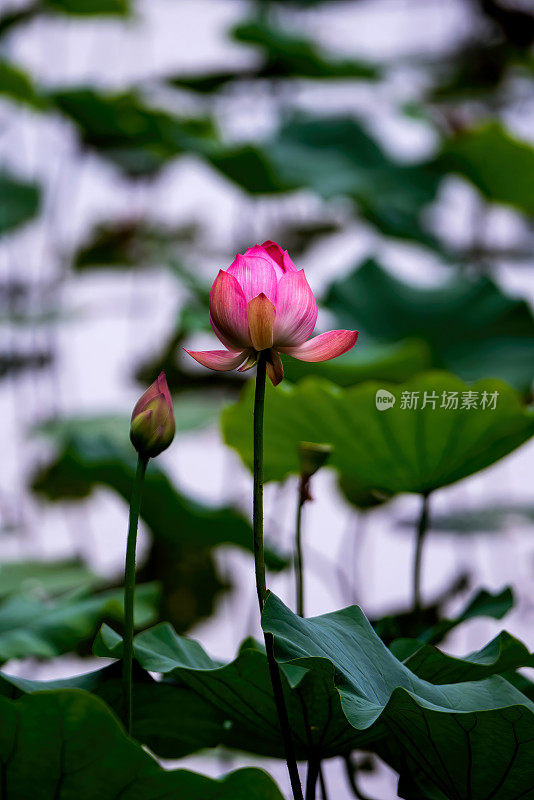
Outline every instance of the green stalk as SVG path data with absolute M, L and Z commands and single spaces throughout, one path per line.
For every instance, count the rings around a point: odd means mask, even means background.
M 304 617 L 304 570 L 302 546 L 302 511 L 306 499 L 304 483 L 305 479 L 302 475 L 300 479 L 296 521 L 295 548 L 296 595 L 296 603 L 297 613 L 300 617 Z
M 127 731 L 131 736 L 132 724 L 132 676 L 134 616 L 136 542 L 143 484 L 147 465 L 148 458 L 139 455 L 134 483 L 130 502 L 129 525 L 126 553 L 124 587 L 124 627 L 123 650 L 123 691 L 125 710 L 125 722 Z
M 414 560 L 413 577 L 413 607 L 414 611 L 420 611 L 422 607 L 421 587 L 422 558 L 424 542 L 428 528 L 429 493 L 424 493 L 422 497 L 422 502 L 421 511 L 417 528 L 417 536 Z
M 263 533 L 263 426 L 267 357 L 268 351 L 261 351 L 258 360 L 255 393 L 253 428 L 254 462 L 253 513 L 253 528 L 256 586 L 260 610 L 263 613 L 267 589 L 266 584 Z M 274 640 L 272 634 L 264 633 L 267 658 L 274 698 L 279 720 L 285 754 L 294 800 L 304 800 L 291 735 L 289 720 L 285 703 L 280 673 L 274 654 Z

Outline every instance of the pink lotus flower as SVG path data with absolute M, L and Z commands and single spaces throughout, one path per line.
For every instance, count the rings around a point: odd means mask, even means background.
M 251 368 L 257 363 L 259 351 L 268 350 L 267 372 L 273 384 L 277 385 L 283 379 L 283 368 L 279 352 L 285 353 L 303 361 L 316 362 L 328 360 L 341 355 L 353 347 L 358 335 L 358 331 L 338 330 L 330 331 L 310 339 L 317 321 L 317 304 L 303 271 L 296 268 L 287 252 L 274 242 L 268 241 L 248 249 L 244 255 L 238 255 L 227 271 L 220 270 L 211 290 L 209 302 L 211 326 L 226 350 L 186 351 L 200 364 L 217 371 L 226 371 L 238 368 L 240 372 Z

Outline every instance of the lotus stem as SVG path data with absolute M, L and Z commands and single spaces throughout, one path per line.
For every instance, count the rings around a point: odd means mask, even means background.
M 301 475 L 299 486 L 296 520 L 295 547 L 295 563 L 296 585 L 296 602 L 297 614 L 301 617 L 305 617 L 304 602 L 304 569 L 302 545 L 302 517 L 303 507 L 306 501 L 305 482 L 305 478 Z
M 255 391 L 253 428 L 254 460 L 253 515 L 253 528 L 256 586 L 260 610 L 263 613 L 267 589 L 266 584 L 263 533 L 263 428 L 267 356 L 267 351 L 261 351 L 258 359 Z M 272 687 L 282 736 L 286 761 L 294 800 L 304 800 L 291 735 L 290 725 L 284 697 L 280 671 L 274 655 L 274 640 L 272 634 L 264 633 L 267 658 Z
M 123 650 L 123 691 L 125 711 L 125 723 L 128 734 L 131 735 L 132 729 L 132 673 L 133 651 L 134 618 L 135 580 L 137 534 L 142 492 L 148 458 L 139 454 L 134 483 L 130 502 L 129 525 L 126 554 L 124 586 L 124 627 Z
M 429 493 L 422 494 L 422 502 L 420 515 L 417 527 L 417 535 L 414 559 L 413 578 L 413 607 L 414 611 L 420 611 L 422 607 L 421 587 L 423 547 L 428 528 L 429 504 Z

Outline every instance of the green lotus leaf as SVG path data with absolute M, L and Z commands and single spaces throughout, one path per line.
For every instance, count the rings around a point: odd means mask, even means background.
M 267 599 L 262 619 L 263 630 L 273 634 L 277 659 L 282 667 L 314 672 L 318 665 L 329 665 L 347 722 L 351 726 L 374 739 L 368 744 L 402 775 L 417 778 L 422 775 L 449 800 L 507 800 L 530 797 L 534 791 L 534 704 L 500 677 L 490 677 L 485 680 L 436 686 L 419 678 L 397 659 L 381 642 L 361 611 L 356 606 L 311 619 L 299 618 L 275 596 L 271 594 Z
M 372 625 L 381 639 L 389 646 L 395 641 L 401 640 L 417 640 L 419 644 L 438 644 L 455 628 L 470 619 L 481 617 L 487 617 L 495 619 L 502 619 L 507 612 L 511 610 L 514 604 L 514 596 L 509 586 L 499 592 L 493 593 L 481 588 L 468 602 L 464 608 L 452 618 L 448 618 L 442 614 L 443 599 L 416 611 L 412 610 L 387 614 L 378 619 L 372 621 Z M 418 648 L 414 646 L 410 652 Z M 402 657 L 406 657 L 409 653 L 405 653 Z
M 273 595 L 269 595 L 263 616 L 263 629 L 273 634 L 297 758 L 306 758 L 313 754 L 326 758 L 363 748 L 376 752 L 402 774 L 417 778 L 422 771 L 450 800 L 481 800 L 492 790 L 497 800 L 507 800 L 530 786 L 531 776 L 527 767 L 532 760 L 534 743 L 534 704 L 501 677 L 436 686 L 418 677 L 385 647 L 357 606 L 308 620 L 296 616 Z M 168 624 L 162 624 L 135 637 L 134 646 L 135 658 L 145 670 L 159 673 L 209 701 L 226 718 L 222 745 L 270 756 L 282 757 L 277 721 L 264 650 L 252 641 L 245 642 L 234 662 L 223 664 L 210 658 L 198 643 L 177 635 Z M 109 656 L 120 655 L 120 637 L 108 633 L 104 637 L 110 646 Z M 491 743 L 502 742 L 497 752 Z
M 475 128 L 462 131 L 447 141 L 438 160 L 442 167 L 448 171 L 457 173 L 469 179 L 488 200 L 500 203 L 510 205 L 530 215 L 534 212 L 534 202 L 530 188 L 534 179 L 534 147 L 526 141 L 522 141 L 513 136 L 499 122 L 491 122 Z
M 432 367 L 447 369 L 467 381 L 490 377 L 502 379 L 523 392 L 528 392 L 533 381 L 534 343 L 534 317 L 528 304 L 522 299 L 508 296 L 489 278 L 481 276 L 474 277 L 457 274 L 436 287 L 424 287 L 397 279 L 373 260 L 368 260 L 346 277 L 332 283 L 324 300 L 324 305 L 334 316 L 334 327 L 360 330 L 360 341 L 354 351 L 355 356 L 360 346 L 363 355 L 372 342 L 393 344 L 405 339 L 419 339 L 427 344 Z
M 299 441 L 319 441 L 331 444 L 334 448 L 329 463 L 340 474 L 343 487 L 349 487 L 355 493 L 388 497 L 401 492 L 429 492 L 457 481 L 491 465 L 530 438 L 534 432 L 534 413 L 522 406 L 516 392 L 501 381 L 483 380 L 469 386 L 450 374 L 436 371 L 422 374 L 401 385 L 368 383 L 348 389 L 342 389 L 325 381 L 308 379 L 295 386 L 268 387 L 266 395 L 264 461 L 266 481 L 281 480 L 299 470 L 297 448 Z M 225 409 L 222 416 L 222 428 L 225 442 L 235 448 L 247 466 L 252 470 L 252 408 L 254 387 L 251 383 L 244 391 L 238 403 Z M 377 409 L 377 393 L 385 391 L 394 399 L 395 405 Z M 462 399 L 476 393 L 478 408 L 461 408 Z M 492 396 L 496 399 L 496 409 L 481 408 L 481 398 Z M 458 400 L 458 409 L 444 408 L 442 399 L 455 396 Z M 403 408 L 403 397 L 417 397 L 418 408 Z
M 93 800 L 98 797 L 102 800 L 139 800 L 220 800 L 282 800 L 282 796 L 269 776 L 261 770 L 247 769 L 237 771 L 220 780 L 215 780 L 184 770 L 166 771 L 135 742 L 126 735 L 118 721 L 102 700 L 82 690 L 70 689 L 27 694 L 16 700 L 0 697 L 0 718 L 1 722 L 0 755 L 3 800 L 19 800 L 30 797 L 34 800 Z
M 505 631 L 503 631 L 484 647 L 462 658 L 445 654 L 433 645 L 423 645 L 413 640 L 399 640 L 392 645 L 391 650 L 400 659 L 401 653 L 415 647 L 415 651 L 405 658 L 403 663 L 418 676 L 434 684 L 458 683 L 468 681 L 477 681 L 496 674 L 501 674 L 509 670 L 521 667 L 534 666 L 534 657 L 524 644 Z
M 295 383 L 303 378 L 312 376 L 329 380 L 340 386 L 349 387 L 367 380 L 373 380 L 391 382 L 402 382 L 431 367 L 430 351 L 428 345 L 420 340 L 407 340 L 397 343 L 375 344 L 360 348 L 356 347 L 344 355 L 330 361 L 315 363 L 304 362 L 287 356 L 282 356 L 285 378 Z
M 70 560 L 60 561 L 22 561 L 4 562 L 0 564 L 0 598 L 15 594 L 21 594 L 32 595 L 39 598 L 45 598 L 55 597 L 70 591 L 87 589 L 97 587 L 103 583 L 102 579 L 79 561 Z
M 7 597 L 0 605 L 0 662 L 12 659 L 29 657 L 50 658 L 75 649 L 92 638 L 104 619 L 122 620 L 124 611 L 123 593 L 117 589 L 85 596 L 65 596 L 53 601 L 39 599 L 31 595 L 15 594 Z M 155 583 L 137 586 L 135 611 L 136 627 L 144 627 L 156 619 L 159 590 Z
M 132 735 L 160 757 L 181 758 L 208 747 L 216 747 L 224 737 L 225 717 L 210 703 L 187 687 L 164 681 L 156 681 L 134 663 Z M 0 672 L 0 694 L 11 699 L 17 698 L 24 694 L 62 689 L 82 689 L 103 699 L 119 718 L 123 718 L 125 713 L 122 674 L 122 662 L 117 661 L 108 666 L 70 678 L 42 681 L 30 680 Z
M 19 103 L 27 105 L 35 109 L 42 109 L 46 107 L 46 102 L 33 82 L 30 76 L 16 65 L 4 59 L 0 59 L 0 95 L 6 96 L 11 99 Z

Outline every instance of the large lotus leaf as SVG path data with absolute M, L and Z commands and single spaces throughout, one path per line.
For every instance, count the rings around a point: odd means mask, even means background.
M 208 747 L 216 747 L 223 740 L 225 717 L 212 704 L 187 687 L 164 681 L 156 681 L 134 663 L 132 736 L 146 745 L 160 757 L 180 758 Z M 108 666 L 70 678 L 47 681 L 36 681 L 0 673 L 0 695 L 14 699 L 24 694 L 61 689 L 82 689 L 97 695 L 106 702 L 121 719 L 124 715 L 124 696 L 122 678 L 122 662 L 118 661 Z
M 428 758 L 432 769 L 436 768 L 438 787 L 443 783 L 443 773 L 450 768 L 456 792 L 445 795 L 453 800 L 468 800 L 464 771 L 468 770 L 464 756 L 466 745 L 462 724 L 472 729 L 472 751 L 479 754 L 473 781 L 482 773 L 482 792 L 489 786 L 496 788 L 513 755 L 513 736 L 515 730 L 521 742 L 533 736 L 534 705 L 502 678 L 436 687 L 414 675 L 382 644 L 360 610 L 355 607 L 311 620 L 299 619 L 276 598 L 270 596 L 263 617 L 264 629 L 274 633 L 282 675 L 282 680 L 297 758 L 343 755 L 358 747 L 382 754 L 393 766 L 417 775 L 421 759 L 418 748 L 425 752 L 430 738 L 435 751 Z M 134 654 L 144 669 L 160 673 L 190 687 L 197 694 L 210 701 L 226 718 L 221 745 L 269 756 L 282 757 L 264 650 L 250 641 L 245 643 L 235 661 L 224 665 L 210 658 L 197 642 L 177 636 L 169 625 L 162 624 L 135 637 Z M 530 749 L 522 754 L 503 782 L 505 788 L 494 796 L 500 800 L 512 797 L 505 792 L 526 785 L 525 765 L 533 755 Z M 121 652 L 121 638 L 104 628 L 100 640 L 100 653 L 116 658 Z M 500 737 L 503 746 L 495 761 L 485 735 L 492 741 Z M 404 764 L 412 752 L 416 751 L 413 763 Z M 471 796 L 482 800 L 484 793 Z
M 328 442 L 334 447 L 329 463 L 355 491 L 389 496 L 401 492 L 428 492 L 457 481 L 492 464 L 527 440 L 534 432 L 534 414 L 522 406 L 515 391 L 501 381 L 485 380 L 469 386 L 450 374 L 436 371 L 425 373 L 401 385 L 366 383 L 347 390 L 324 381 L 308 379 L 295 386 L 268 387 L 266 396 L 264 460 L 266 480 L 279 480 L 299 471 L 297 448 L 300 441 Z M 252 417 L 253 385 L 253 381 L 245 389 L 239 402 L 223 411 L 222 424 L 225 442 L 237 450 L 246 465 L 252 469 Z M 388 390 L 396 400 L 394 407 L 377 410 L 376 395 L 378 390 Z M 481 408 L 480 401 L 484 393 L 498 392 L 496 409 Z M 461 408 L 463 392 L 477 392 L 478 408 Z M 459 401 L 457 410 L 441 407 L 443 393 L 455 393 Z M 402 399 L 406 392 L 409 397 L 417 393 L 418 409 L 404 408 Z M 435 409 L 430 402 L 423 409 L 425 394 L 435 398 Z
M 414 651 L 404 659 L 404 663 L 410 670 L 423 679 L 435 684 L 457 683 L 464 681 L 477 681 L 496 674 L 501 674 L 509 670 L 523 667 L 534 666 L 534 657 L 524 644 L 505 631 L 503 631 L 484 647 L 462 658 L 448 655 L 432 645 L 420 646 L 420 642 L 409 640 L 398 640 L 391 648 L 397 657 L 401 659 L 401 652 L 415 647 Z
M 438 160 L 446 171 L 459 173 L 472 181 L 485 197 L 489 200 L 513 206 L 530 215 L 534 213 L 534 200 L 532 196 L 531 187 L 534 180 L 534 148 L 530 143 L 517 139 L 497 122 L 491 122 L 480 127 L 463 131 L 447 141 Z
M 0 761 L 2 769 L 2 800 L 19 800 L 30 797 L 34 800 L 94 800 L 97 796 L 101 800 L 176 800 L 246 800 L 282 800 L 282 796 L 268 775 L 257 769 L 239 770 L 217 781 L 183 770 L 165 771 L 140 746 L 127 736 L 115 717 L 100 699 L 83 691 L 74 689 L 25 695 L 15 701 L 0 696 L 1 735 L 0 740 Z
M 172 679 L 181 687 L 186 687 L 212 704 L 225 721 L 219 743 L 227 747 L 272 757 L 284 757 L 265 653 L 264 649 L 251 639 L 244 642 L 236 659 L 226 664 L 213 660 L 196 641 L 177 635 L 170 625 L 162 623 L 134 638 L 134 651 L 136 659 L 145 670 L 162 674 L 167 680 Z M 332 671 L 327 664 L 323 670 L 320 665 L 315 672 L 289 668 L 284 671 L 282 677 L 297 757 L 305 760 L 318 745 L 322 756 L 329 757 L 349 752 L 361 743 L 362 736 L 347 726 L 334 685 Z M 120 659 L 122 652 L 122 639 L 107 626 L 103 626 L 95 643 L 95 654 Z M 173 745 L 175 723 L 170 720 L 161 732 L 161 742 L 167 753 Z
M 21 594 L 11 595 L 0 604 L 0 661 L 4 662 L 14 658 L 35 657 L 50 658 L 75 649 L 92 637 L 104 619 L 123 620 L 123 592 L 113 590 L 83 597 L 64 597 L 56 601 L 45 601 Z M 155 620 L 159 589 L 156 585 L 139 585 L 136 592 L 135 619 L 137 627 L 143 627 Z
M 484 681 L 436 686 L 418 678 L 383 645 L 360 610 L 354 607 L 310 619 L 299 618 L 277 598 L 271 594 L 267 599 L 262 620 L 264 630 L 274 635 L 276 656 L 281 665 L 314 672 L 318 665 L 329 665 L 348 725 L 360 731 L 374 732 L 376 739 L 371 745 L 402 774 L 423 775 L 450 800 L 508 800 L 534 797 L 534 704 L 500 677 L 491 677 Z
M 36 184 L 22 181 L 4 171 L 0 171 L 0 236 L 7 233 L 31 220 L 39 210 L 40 198 L 40 189 Z
M 468 381 L 486 377 L 501 378 L 522 391 L 528 392 L 533 380 L 534 346 L 534 316 L 525 301 L 507 296 L 488 278 L 457 275 L 438 287 L 423 287 L 406 283 L 392 276 L 373 260 L 369 260 L 347 277 L 332 283 L 323 304 L 334 314 L 336 327 L 359 328 L 361 341 L 395 342 L 407 338 L 419 338 L 429 346 L 433 366 L 447 369 Z
M 452 618 L 448 618 L 442 614 L 442 606 L 449 597 L 440 600 L 417 611 L 412 610 L 386 615 L 372 622 L 373 627 L 379 636 L 388 646 L 397 639 L 417 639 L 419 643 L 432 644 L 439 644 L 452 630 L 468 620 L 479 617 L 487 617 L 495 619 L 502 619 L 514 605 L 514 598 L 511 588 L 507 587 L 499 592 L 493 594 L 484 589 L 479 590 L 463 609 Z

